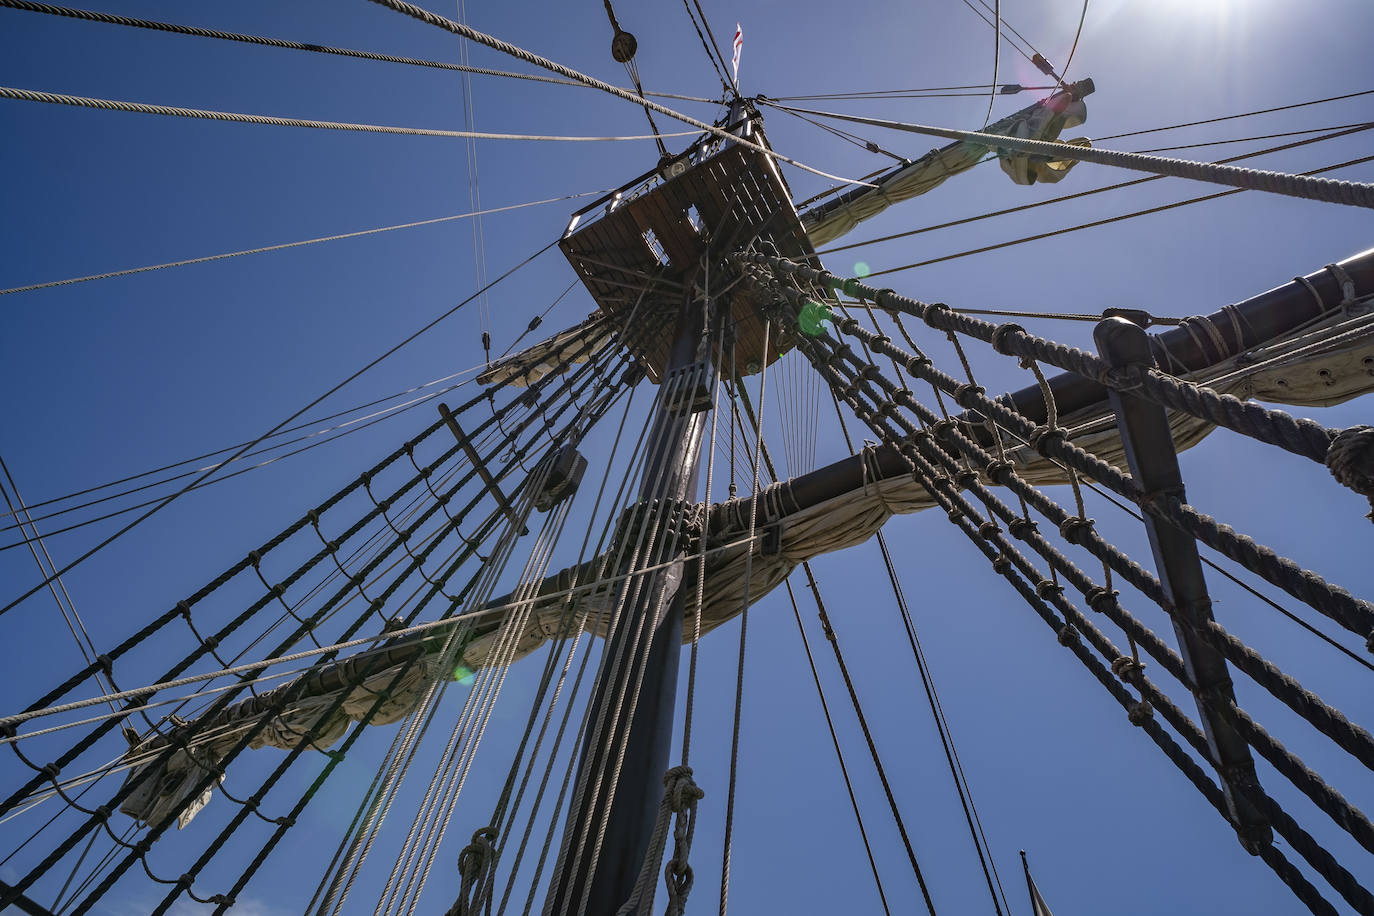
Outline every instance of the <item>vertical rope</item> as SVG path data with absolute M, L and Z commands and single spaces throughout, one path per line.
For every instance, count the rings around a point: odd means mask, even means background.
M 755 426 L 756 441 L 752 470 L 752 484 L 748 531 L 749 543 L 746 556 L 739 649 L 725 824 L 722 857 L 722 872 L 718 916 L 726 916 L 731 864 L 735 798 L 737 782 L 738 759 L 746 651 L 748 612 L 751 597 L 752 560 L 757 547 L 755 539 L 760 488 L 760 460 L 763 443 L 762 421 L 765 402 L 769 347 L 772 322 L 767 320 L 764 327 L 762 365 L 760 372 L 759 414 Z

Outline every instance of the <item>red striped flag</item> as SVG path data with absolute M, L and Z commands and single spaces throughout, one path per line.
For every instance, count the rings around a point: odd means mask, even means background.
M 732 45 L 733 49 L 732 62 L 734 80 L 737 88 L 738 84 L 738 71 L 743 41 L 741 25 L 737 23 Z

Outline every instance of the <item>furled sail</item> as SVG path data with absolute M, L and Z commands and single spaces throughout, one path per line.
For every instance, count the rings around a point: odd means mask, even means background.
M 701 613 L 702 633 L 724 624 L 777 587 L 801 562 L 868 541 L 892 516 L 930 509 L 935 503 L 890 448 L 873 446 L 817 473 L 843 482 L 818 498 L 804 477 L 775 483 L 759 491 L 755 531 L 774 531 L 773 545 L 749 557 L 750 499 L 742 498 L 696 510 L 695 529 L 705 528 L 708 555 Z M 382 726 L 403 719 L 434 680 L 451 675 L 437 665 L 443 627 L 418 638 L 396 641 L 325 666 L 223 710 L 213 720 L 182 726 L 194 738 L 126 799 L 120 809 L 142 822 L 154 822 L 196 791 L 248 729 L 283 695 L 294 697 L 252 741 L 251 747 L 291 748 L 314 728 L 314 746 L 323 751 L 340 739 L 351 722 L 364 720 L 384 690 L 387 696 L 369 723 Z M 1178 376 L 1236 397 L 1303 406 L 1331 406 L 1374 390 L 1374 297 L 1352 299 L 1292 333 L 1194 373 Z M 591 631 L 604 635 L 591 621 L 606 621 L 620 591 L 616 583 L 594 581 L 605 560 L 599 557 L 546 578 L 519 602 L 508 596 L 490 601 L 464 640 L 459 664 L 470 671 L 484 666 L 499 641 L 513 647 L 512 661 L 534 652 L 563 629 L 570 604 Z M 1111 464 L 1122 467 L 1126 460 L 1113 415 L 1100 403 L 1059 417 L 1074 443 Z M 1022 479 L 1039 486 L 1068 483 L 1064 470 L 1028 447 L 1006 439 L 1006 456 Z M 1202 441 L 1215 426 L 1186 413 L 1169 413 L 1175 447 L 1181 451 Z M 129 762 L 149 759 L 178 738 L 175 733 L 151 737 L 128 753 Z M 207 788 L 177 820 L 184 827 L 211 798 Z M 695 594 L 698 565 L 684 563 L 682 587 Z M 1189 334 L 1208 336 L 1211 317 L 1185 322 Z M 505 605 L 522 613 L 492 614 Z
M 972 168 L 989 153 L 987 146 L 961 141 L 934 150 L 919 159 L 875 179 L 876 188 L 858 188 L 803 213 L 802 223 L 813 245 L 818 247 L 829 243 L 851 231 L 858 223 L 876 216 L 893 204 L 925 194 L 953 176 Z M 1093 91 L 1091 80 L 1085 80 L 983 128 L 983 132 L 1027 139 L 1057 141 L 1062 131 L 1083 124 L 1088 114 L 1082 97 Z M 1000 154 L 1002 168 L 1017 184 L 1028 185 L 1039 181 L 1058 182 L 1068 171 L 1073 161 L 1049 161 L 1042 157 L 1019 154 Z M 1076 145 L 1089 145 L 1086 139 L 1075 139 L 1067 141 Z

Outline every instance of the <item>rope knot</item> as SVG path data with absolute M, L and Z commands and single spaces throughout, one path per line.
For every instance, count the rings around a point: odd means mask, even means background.
M 1332 475 L 1340 484 L 1369 499 L 1371 504 L 1370 518 L 1374 521 L 1374 426 L 1351 426 L 1339 432 L 1332 441 L 1325 456 L 1325 464 Z
M 1034 428 L 1027 440 L 1031 448 L 1041 455 L 1045 455 L 1052 443 L 1063 442 L 1066 437 L 1066 431 L 1061 427 L 1053 427 L 1045 425 L 1041 425 Z
M 929 426 L 929 434 L 936 440 L 945 438 L 946 433 L 957 430 L 957 421 L 947 418 L 936 421 Z
M 1013 334 L 1026 334 L 1025 329 L 1020 325 L 1008 322 L 999 325 L 994 331 L 990 340 L 991 345 L 997 353 L 1010 356 L 1015 354 L 1009 347 L 1007 337 Z
M 1095 520 L 1076 516 L 1065 519 L 1059 526 L 1059 531 L 1062 537 L 1070 543 L 1081 544 L 1080 538 L 1094 525 Z
M 974 404 L 970 403 L 975 397 L 983 395 L 986 389 L 982 386 L 970 383 L 965 383 L 957 386 L 953 394 L 954 400 L 961 406 L 967 409 L 974 409 Z
M 673 855 L 665 865 L 664 875 L 668 898 L 665 916 L 681 916 L 694 883 L 694 873 L 689 863 L 689 858 L 694 832 L 697 803 L 705 794 L 694 782 L 692 767 L 681 765 L 669 769 L 665 774 L 666 800 L 671 811 L 676 815 L 673 828 L 674 844 Z
M 1007 485 L 1007 476 L 1014 473 L 1014 467 L 1011 462 L 1003 459 L 998 459 L 988 463 L 984 469 L 984 474 L 986 478 L 995 483 Z
M 893 288 L 882 288 L 874 291 L 870 300 L 876 305 L 889 311 L 893 311 L 892 307 L 883 305 L 883 301 L 891 297 L 899 296 Z M 863 298 L 862 293 L 857 293 L 855 298 Z
M 1017 517 L 1009 522 L 1007 527 L 1013 536 L 1019 539 L 1025 540 L 1038 531 L 1038 525 L 1034 520 L 1023 517 Z
M 905 361 L 905 366 L 908 372 L 914 376 L 920 377 L 933 366 L 932 360 L 924 355 L 918 355 L 911 357 Z
M 1129 683 L 1136 683 L 1143 673 L 1146 665 L 1133 657 L 1127 656 L 1121 656 L 1111 662 L 1111 670 L 1117 677 Z
M 459 896 L 446 916 L 468 916 L 478 912 L 481 902 L 480 897 L 486 883 L 486 877 L 495 860 L 494 841 L 498 834 L 496 827 L 484 826 L 474 832 L 468 845 L 460 852 L 457 863 L 460 880 Z
M 1153 717 L 1153 708 L 1149 702 L 1144 700 L 1140 700 L 1130 705 L 1127 710 L 1128 714 L 1128 721 L 1133 725 L 1138 726 L 1142 726 Z
M 1104 613 L 1116 599 L 1118 592 L 1102 586 L 1097 586 L 1086 593 L 1085 597 L 1089 605 L 1095 612 Z
M 680 765 L 671 768 L 665 772 L 663 779 L 670 808 L 674 813 L 684 813 L 692 803 L 704 797 L 704 791 L 698 787 L 693 778 L 693 771 L 690 766 Z
M 1049 579 L 1043 579 L 1036 583 L 1035 589 L 1037 596 L 1043 600 L 1052 600 L 1054 596 L 1062 594 L 1063 590 L 1062 586 Z
M 474 832 L 469 843 L 461 852 L 458 858 L 458 871 L 465 885 L 479 877 L 494 852 L 494 841 L 497 836 L 497 830 L 490 826 L 484 826 Z
M 936 327 L 932 319 L 941 313 L 950 313 L 952 310 L 948 304 L 940 302 L 927 304 L 922 318 L 929 326 Z M 884 290 L 880 292 L 893 292 L 890 290 Z
M 1069 647 L 1078 643 L 1079 639 L 1079 633 L 1071 624 L 1066 623 L 1057 631 L 1057 639 L 1060 645 L 1065 647 Z

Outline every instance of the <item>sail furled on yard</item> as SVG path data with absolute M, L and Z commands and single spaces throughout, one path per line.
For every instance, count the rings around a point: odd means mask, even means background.
M 847 460 L 849 485 L 821 499 L 807 497 L 801 479 L 777 482 L 759 491 L 755 528 L 770 540 L 768 548 L 750 551 L 750 499 L 734 499 L 697 510 L 696 526 L 705 528 L 707 559 L 700 620 L 702 634 L 731 621 L 741 611 L 740 582 L 748 575 L 750 604 L 764 598 L 804 561 L 863 543 L 873 537 L 895 515 L 918 513 L 936 505 L 931 496 L 887 447 L 870 446 Z M 390 684 L 388 702 L 368 720 L 373 726 L 393 723 L 408 713 L 431 678 L 443 675 L 434 668 L 433 654 L 442 642 L 430 638 L 395 644 L 325 666 L 259 696 L 236 704 L 195 728 L 209 738 L 159 764 L 160 773 L 122 806 L 124 812 L 146 823 L 173 809 L 218 762 L 249 725 L 268 714 L 271 720 L 250 746 L 288 749 L 313 728 L 315 746 L 323 751 L 339 740 L 351 721 L 360 721 L 383 686 Z M 1307 406 L 1330 406 L 1373 391 L 1374 329 L 1369 320 L 1374 303 L 1368 297 L 1351 301 L 1310 326 L 1183 378 L 1240 398 Z M 509 596 L 489 601 L 488 608 L 509 604 L 527 611 L 517 631 L 503 631 L 507 616 L 488 614 L 465 641 L 459 664 L 473 672 L 494 662 L 494 648 L 504 639 L 509 662 L 530 654 L 560 633 L 571 601 L 598 636 L 620 591 L 613 582 L 597 583 L 598 557 L 542 579 L 527 599 L 511 604 Z M 1112 413 L 1101 404 L 1059 417 L 1075 444 L 1114 466 L 1124 466 L 1127 458 Z M 1067 484 L 1068 476 L 1060 465 L 1013 439 L 1004 440 L 1005 455 L 1021 479 L 1036 486 Z M 1193 447 L 1214 430 L 1213 423 L 1173 410 L 1168 416 L 1175 447 L 1180 450 Z M 145 759 L 175 739 L 156 735 L 129 753 L 130 760 Z M 696 593 L 697 563 L 689 561 L 683 569 L 687 594 Z M 368 677 L 352 687 L 348 673 L 367 663 Z M 281 711 L 268 713 L 273 696 L 295 697 Z M 207 795 L 178 818 L 183 826 L 203 807 Z
M 991 151 L 989 147 L 971 142 L 956 142 L 937 149 L 874 180 L 875 188 L 858 188 L 802 213 L 802 223 L 812 244 L 816 246 L 825 245 L 846 234 L 863 221 L 879 215 L 893 204 L 908 200 L 929 192 L 951 177 L 972 168 Z M 1087 112 L 1082 98 L 1093 90 L 1091 80 L 1085 80 L 985 127 L 984 132 L 1026 139 L 1057 141 L 1062 132 L 1085 123 Z M 1002 169 L 1019 185 L 1059 181 L 1073 165 L 1073 161 L 1050 161 L 1044 157 L 999 153 Z M 1073 139 L 1065 142 L 1087 146 L 1087 139 Z

